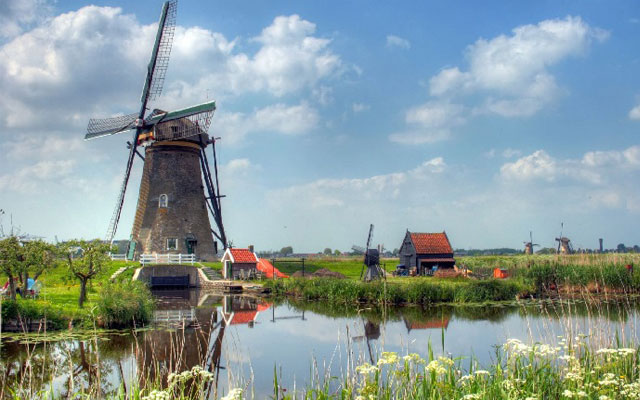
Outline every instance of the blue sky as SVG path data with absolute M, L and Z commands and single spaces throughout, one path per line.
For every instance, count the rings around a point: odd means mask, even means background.
M 375 242 L 398 248 L 404 231 L 447 231 L 454 248 L 520 246 L 533 229 L 535 242 L 552 247 L 562 221 L 575 247 L 596 247 L 598 237 L 605 237 L 605 246 L 640 243 L 637 225 L 640 215 L 640 76 L 640 6 L 634 1 L 490 2 L 472 6 L 467 2 L 256 2 L 179 2 L 177 31 L 163 95 L 152 106 L 170 109 L 216 98 L 218 108 L 209 133 L 222 137 L 220 147 L 223 212 L 228 235 L 237 247 L 254 244 L 259 251 L 292 245 L 296 251 L 319 251 L 326 247 L 345 249 L 365 241 L 369 222 L 376 224 Z M 10 214 L 22 231 L 52 239 L 103 237 L 113 209 L 127 154 L 125 134 L 86 142 L 82 140 L 88 118 L 136 111 L 161 2 L 9 0 L 0 5 L 0 177 L 0 207 L 7 212 L 2 222 L 7 229 Z M 117 237 L 129 237 L 141 171 L 139 163 L 134 169 Z

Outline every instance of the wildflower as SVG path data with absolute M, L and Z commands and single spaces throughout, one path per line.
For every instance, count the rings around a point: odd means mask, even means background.
M 438 361 L 445 366 L 450 367 L 454 365 L 454 361 L 450 358 L 444 357 L 440 356 L 442 357 L 438 357 Z
M 356 367 L 356 372 L 357 372 L 363 375 L 367 375 L 371 373 L 376 373 L 374 372 L 378 371 L 378 367 L 366 363 L 363 364 Z
M 481 394 L 465 394 L 462 399 L 465 400 L 473 400 L 480 399 L 482 398 Z
M 474 380 L 474 375 L 466 375 L 459 378 L 458 383 L 462 384 L 463 385 L 469 383 Z
M 437 376 L 438 375 L 442 375 L 446 373 L 446 369 L 436 360 L 432 360 L 426 367 L 428 371 L 435 372 Z
M 160 390 L 153 390 L 146 396 L 142 397 L 142 400 L 169 400 L 171 399 L 171 395 L 167 392 Z
M 416 353 L 410 353 L 412 354 L 405 355 L 403 358 L 404 361 L 411 362 L 420 363 L 425 361 Z
M 227 395 L 221 398 L 223 399 L 220 400 L 241 400 L 242 398 L 243 390 L 240 388 L 234 388 L 229 391 Z
M 386 364 L 394 364 L 398 362 L 399 360 L 397 353 L 393 352 L 382 352 L 382 354 L 380 358 L 377 362 L 378 366 Z
M 568 390 L 564 390 L 563 395 L 564 396 L 568 398 L 572 398 L 574 394 L 573 392 L 567 389 Z
M 488 376 L 490 374 L 489 371 L 483 370 L 476 370 L 474 373 L 479 376 L 481 375 Z
M 602 395 L 597 399 L 602 400 L 611 400 L 611 398 L 610 397 L 605 395 Z

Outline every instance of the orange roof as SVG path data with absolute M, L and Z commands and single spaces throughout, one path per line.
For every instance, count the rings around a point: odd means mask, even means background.
M 441 233 L 410 233 L 412 241 L 418 254 L 435 254 L 454 253 L 445 231 Z
M 233 263 L 257 263 L 258 261 L 254 253 L 247 249 L 235 248 L 229 248 L 230 251 L 233 258 Z
M 256 311 L 238 311 L 234 313 L 232 320 L 231 319 L 230 325 L 242 324 L 246 324 L 252 321 L 256 318 L 258 312 Z

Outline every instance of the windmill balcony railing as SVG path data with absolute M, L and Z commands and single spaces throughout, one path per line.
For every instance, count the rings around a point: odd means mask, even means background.
M 195 254 L 140 254 L 140 262 L 143 266 L 149 264 L 188 264 L 192 265 L 196 262 L 196 258 Z
M 112 261 L 126 261 L 127 259 L 127 255 L 125 254 L 114 254 L 110 253 L 109 256 Z

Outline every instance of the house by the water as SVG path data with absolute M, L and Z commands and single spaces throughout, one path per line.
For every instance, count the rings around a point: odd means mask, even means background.
M 399 251 L 400 263 L 410 270 L 414 269 L 418 275 L 425 275 L 435 267 L 440 268 L 453 268 L 455 264 L 455 260 L 453 257 L 453 251 L 446 232 L 436 233 L 413 233 L 407 230 L 402 244 Z

